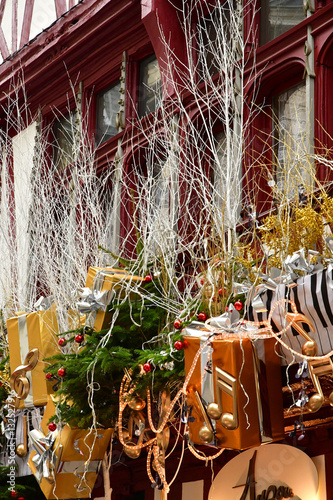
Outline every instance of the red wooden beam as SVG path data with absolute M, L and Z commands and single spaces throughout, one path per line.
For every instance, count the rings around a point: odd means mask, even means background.
M 68 10 L 67 9 L 66 0 L 55 0 L 56 16 L 58 18 L 64 13 Z
M 2 22 L 4 11 L 6 3 L 6 0 L 1 0 L 0 9 L 0 23 Z
M 2 29 L 0 26 L 0 51 L 4 60 L 5 59 L 10 55 L 9 51 L 4 34 Z
M 11 49 L 12 53 L 16 52 L 17 48 L 18 31 L 17 14 L 18 4 L 18 0 L 13 0 L 12 5 L 12 38 Z
M 33 10 L 34 4 L 34 0 L 26 0 L 24 15 L 21 34 L 20 47 L 24 45 L 29 41 L 31 25 Z

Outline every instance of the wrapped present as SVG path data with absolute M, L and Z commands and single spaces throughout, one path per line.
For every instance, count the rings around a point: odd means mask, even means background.
M 58 328 L 57 315 L 55 307 L 51 307 L 48 311 L 37 311 L 21 315 L 8 319 L 7 324 L 7 328 L 10 358 L 11 378 L 11 386 L 16 392 L 18 399 L 18 408 L 44 405 L 47 403 L 48 397 L 53 391 L 52 387 L 54 383 L 46 380 L 45 375 L 43 371 L 46 365 L 43 359 L 60 353 L 60 349 L 57 338 Z
M 314 329 L 311 336 L 318 346 L 318 355 L 324 355 L 332 350 L 333 326 L 333 283 L 333 267 L 331 263 L 326 270 L 320 265 L 307 269 L 303 266 L 297 267 L 308 273 L 294 280 L 290 283 L 278 276 L 269 281 L 269 286 L 265 283 L 259 288 L 258 293 L 249 300 L 247 306 L 247 316 L 249 320 L 257 322 L 267 322 L 271 313 L 271 325 L 276 334 L 286 327 L 286 314 L 292 312 L 292 302 L 299 313 L 304 315 L 311 319 Z M 289 347 L 297 352 L 301 353 L 303 340 L 296 328 L 291 327 L 281 338 Z M 293 355 L 283 346 L 281 352 L 285 359 L 285 365 L 295 362 Z M 305 329 L 309 334 L 310 328 L 305 324 Z M 296 252 L 292 258 L 296 258 L 300 252 Z
M 194 322 L 186 328 L 184 337 L 185 347 L 185 372 L 193 370 L 188 387 L 189 427 L 191 440 L 197 444 L 212 443 L 220 447 L 240 450 L 259 445 L 264 442 L 283 439 L 284 433 L 282 389 L 279 357 L 275 352 L 275 339 L 258 339 L 254 341 L 249 338 L 241 338 L 237 335 L 228 335 L 222 340 L 215 340 L 216 335 L 206 329 L 204 324 Z M 193 368 L 193 360 L 201 346 L 206 343 L 208 339 L 212 339 L 202 351 L 198 361 Z
M 54 412 L 54 403 L 50 400 L 46 408 L 41 425 L 42 430 L 35 430 L 29 433 L 29 438 L 34 450 L 30 455 L 28 464 L 39 483 L 41 489 L 47 499 L 62 498 L 60 499 L 90 498 L 102 460 L 112 437 L 113 429 L 100 429 L 96 430 L 74 429 L 67 424 L 60 430 L 49 432 L 47 425 L 49 418 Z
M 106 268 L 90 267 L 87 276 L 86 285 L 81 294 L 81 300 L 77 305 L 80 312 L 87 315 L 86 325 L 93 327 L 97 331 L 107 328 L 111 324 L 112 313 L 107 311 L 107 307 L 111 300 L 114 293 L 124 287 L 124 284 L 131 285 L 137 285 L 142 282 L 142 278 L 131 274 L 122 270 L 110 268 Z

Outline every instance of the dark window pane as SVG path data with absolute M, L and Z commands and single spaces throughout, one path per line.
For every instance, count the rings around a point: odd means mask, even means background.
M 303 0 L 262 0 L 260 14 L 260 46 L 272 40 L 299 23 L 304 19 Z
M 54 129 L 54 159 L 57 169 L 61 170 L 71 163 L 73 159 L 74 132 L 75 128 L 75 123 L 74 112 L 60 118 L 55 122 Z
M 116 121 L 116 115 L 119 110 L 120 88 L 120 82 L 117 82 L 116 84 L 110 87 L 105 91 L 97 95 L 96 118 L 96 132 L 95 137 L 97 145 L 98 144 L 106 141 L 117 134 Z
M 161 94 L 161 78 L 157 60 L 154 54 L 146 58 L 140 62 L 139 85 L 138 108 L 138 113 L 140 117 L 155 111 L 157 108 L 158 99 Z

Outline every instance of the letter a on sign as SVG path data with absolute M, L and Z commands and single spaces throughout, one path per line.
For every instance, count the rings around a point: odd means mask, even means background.
M 250 496 L 250 500 L 256 500 L 255 476 L 255 462 L 256 458 L 257 450 L 255 450 L 253 455 L 249 462 L 249 467 L 246 481 L 245 485 L 241 485 L 233 487 L 235 488 L 240 487 L 240 486 L 244 486 L 244 487 L 243 493 L 239 500 L 246 500 L 247 494 L 249 490 Z

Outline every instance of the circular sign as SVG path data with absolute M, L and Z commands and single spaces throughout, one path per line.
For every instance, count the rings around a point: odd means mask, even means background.
M 290 498 L 287 492 L 293 491 L 293 500 L 315 500 L 318 489 L 318 472 L 312 460 L 304 453 L 298 449 L 291 446 L 279 444 L 271 444 L 246 450 L 226 464 L 213 481 L 209 494 L 209 500 L 246 500 L 251 498 L 267 500 Z

